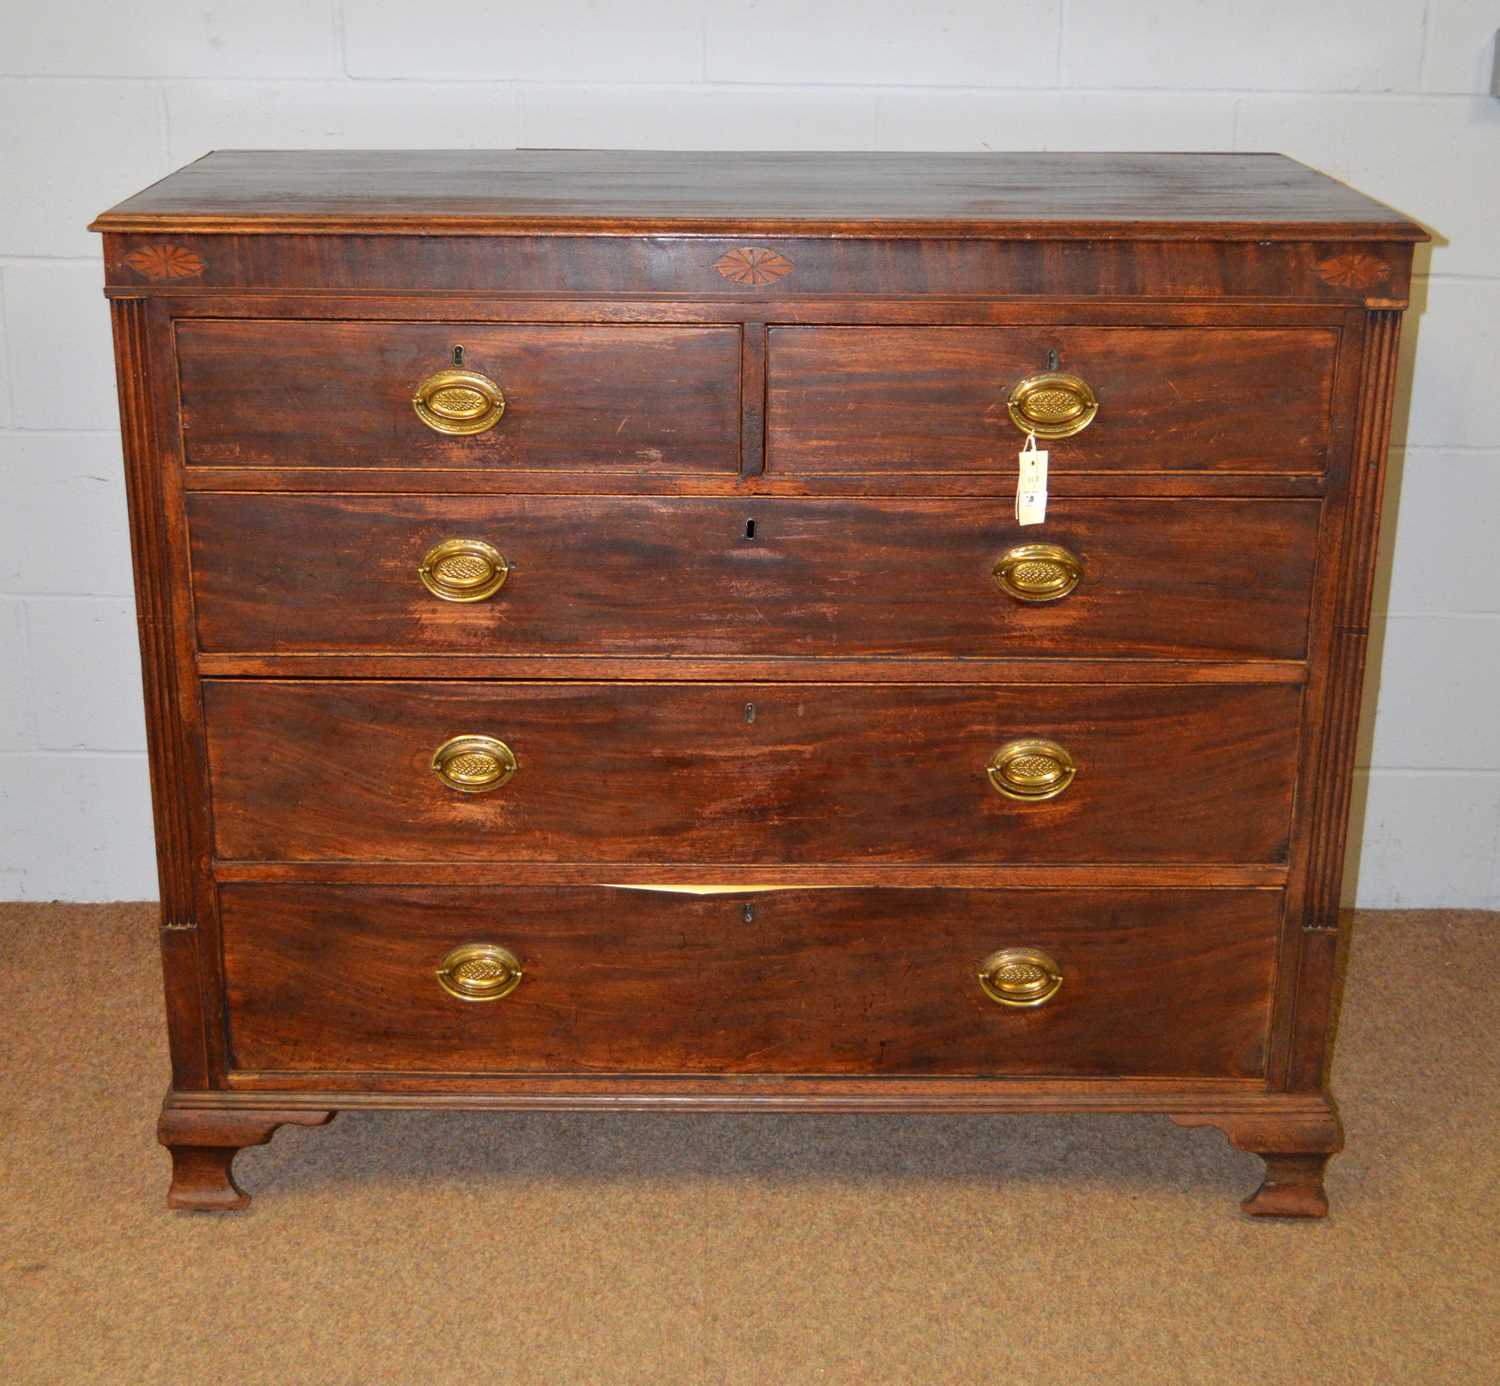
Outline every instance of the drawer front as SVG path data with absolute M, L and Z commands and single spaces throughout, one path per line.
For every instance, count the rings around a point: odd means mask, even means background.
M 778 1073 L 1256 1077 L 1263 1072 L 1281 894 L 1265 890 L 1088 890 L 836 889 L 700 896 L 605 888 L 367 888 L 282 884 L 224 886 L 220 896 L 233 1064 L 242 1070 L 307 1071 Z M 475 1001 L 449 995 L 437 975 L 452 952 L 474 943 L 506 949 L 521 975 L 508 994 Z M 1015 1007 L 992 1000 L 978 980 L 998 951 L 1041 950 L 1047 961 L 1022 963 L 1061 984 L 1042 1004 Z M 499 992 L 514 981 L 513 963 L 483 958 L 459 973 Z M 1031 979 L 1012 970 L 1000 984 L 1027 987 Z
M 1098 413 L 1081 432 L 1048 442 L 1054 476 L 1077 472 L 1319 472 L 1326 464 L 1337 333 L 1322 329 L 1003 327 L 782 327 L 770 331 L 767 404 L 768 471 L 773 472 L 1013 472 L 1026 434 L 1013 422 L 1007 405 L 1014 385 L 1047 370 L 1049 352 L 1058 352 L 1059 370 L 1083 378 L 1098 399 Z
M 1067 686 L 317 682 L 210 679 L 203 686 L 218 855 L 228 859 L 597 862 L 1275 862 L 1287 849 L 1300 690 L 1287 685 Z M 1001 748 L 1029 738 L 1049 740 L 1062 752 L 1010 750 L 992 777 L 986 770 Z M 1069 756 L 1076 774 L 1052 799 L 1022 800 L 1009 794 L 1062 787 Z M 433 763 L 460 756 L 445 772 L 468 789 L 440 780 Z M 503 749 L 455 741 L 472 735 L 493 738 Z
M 381 323 L 249 320 L 184 322 L 177 332 L 184 453 L 189 465 L 302 467 L 579 469 L 633 472 L 737 472 L 739 465 L 740 331 L 734 327 Z M 498 386 L 504 406 L 497 422 L 479 432 L 451 435 L 425 424 L 413 404 L 422 383 L 454 367 L 455 346 L 463 346 L 463 367 Z M 465 420 L 463 399 L 450 418 L 427 411 L 444 426 L 477 426 L 493 416 L 493 411 Z
M 1300 659 L 1304 651 L 1320 508 L 1316 500 L 1056 500 L 1044 526 L 1016 527 L 1002 502 L 755 499 L 279 496 L 203 493 L 188 497 L 199 643 L 207 651 L 668 655 L 1017 657 L 1026 655 Z M 468 554 L 473 588 L 419 575 L 426 558 L 451 540 L 489 546 Z M 1011 575 L 1004 591 L 995 571 L 1019 546 L 1060 545 L 1034 591 Z M 1076 588 L 1053 598 L 1045 573 L 1066 570 L 1069 555 L 1082 567 Z

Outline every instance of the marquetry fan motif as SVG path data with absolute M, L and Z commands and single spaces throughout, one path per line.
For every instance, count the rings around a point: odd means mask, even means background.
M 147 245 L 126 255 L 125 263 L 148 279 L 155 281 L 191 278 L 201 275 L 206 270 L 206 263 L 200 256 L 180 245 L 167 243 Z
M 1317 274 L 1329 284 L 1347 288 L 1368 288 L 1383 279 L 1386 273 L 1386 263 L 1372 255 L 1358 252 L 1352 252 L 1320 261 L 1316 265 Z
M 794 269 L 792 262 L 776 252 L 765 248 L 741 247 L 727 253 L 715 262 L 714 267 L 720 275 L 731 282 L 751 286 L 764 286 L 776 281 Z

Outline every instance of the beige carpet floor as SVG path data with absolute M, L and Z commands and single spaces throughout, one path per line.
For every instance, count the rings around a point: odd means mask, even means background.
M 1310 1383 L 1490 1383 L 1500 1380 L 1500 914 L 1422 912 L 1363 914 L 1354 921 L 1334 1082 L 1350 1143 L 1329 1169 L 1334 1214 L 1322 1223 L 1250 1221 L 1235 1209 L 1260 1167 L 1210 1130 L 1183 1131 L 1162 1117 L 977 1118 L 346 1114 L 324 1130 L 286 1129 L 236 1167 L 257 1201 L 245 1215 L 170 1214 L 163 1205 L 168 1163 L 152 1134 L 166 1073 L 152 906 L 0 905 L 0 1096 L 0 1380 L 9 1383 L 671 1383 Z

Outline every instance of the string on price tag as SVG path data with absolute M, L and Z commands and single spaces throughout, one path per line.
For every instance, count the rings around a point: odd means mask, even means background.
M 1015 509 L 1016 522 L 1023 526 L 1043 523 L 1045 518 L 1047 499 L 1047 485 L 1048 451 L 1037 449 L 1035 432 L 1030 432 L 1019 456 L 1019 470 Z

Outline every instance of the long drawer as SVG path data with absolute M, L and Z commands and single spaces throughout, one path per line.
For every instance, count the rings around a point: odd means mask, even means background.
M 636 472 L 734 472 L 739 468 L 740 330 L 734 327 L 539 324 L 401 323 L 243 320 L 185 322 L 177 330 L 184 452 L 188 465 L 298 467 L 579 469 Z
M 1317 500 L 1055 500 L 1044 525 L 1019 528 L 1002 502 L 578 497 L 244 495 L 201 492 L 188 500 L 199 643 L 204 651 L 505 653 L 528 654 L 1013 657 L 1031 655 L 1297 659 L 1304 655 L 1319 513 Z
M 1088 890 L 838 889 L 704 896 L 609 888 L 387 888 L 240 884 L 220 890 L 229 1027 L 235 1067 L 261 1071 L 669 1072 L 1254 1077 L 1263 1072 L 1281 894 L 1266 890 Z
M 1054 472 L 1321 472 L 1330 444 L 1332 386 L 1338 334 L 1328 329 L 1185 327 L 779 327 L 768 334 L 767 467 L 770 472 L 1013 472 L 1024 434 L 1011 419 L 1010 397 L 1017 384 L 1048 373 L 1049 362 L 1088 385 L 1098 412 L 1081 431 L 1052 443 Z M 1041 404 L 1071 409 L 1065 392 L 1039 395 Z
M 597 862 L 1275 862 L 1286 856 L 1301 689 L 1288 685 L 1001 686 L 294 681 L 210 679 L 203 686 L 217 851 L 225 859 Z

